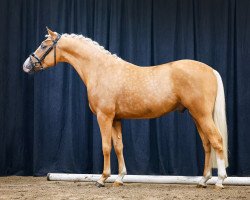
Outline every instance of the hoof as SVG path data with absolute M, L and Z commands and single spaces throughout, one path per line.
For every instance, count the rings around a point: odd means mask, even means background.
M 221 184 L 215 184 L 215 189 L 222 190 L 220 189 L 224 189 L 224 186 Z
M 95 184 L 98 188 L 103 187 L 105 187 L 105 185 L 98 182 L 95 183 Z
M 122 184 L 124 183 L 115 181 L 113 184 L 113 187 L 119 187 L 124 185 Z
M 195 187 L 200 188 L 206 188 L 207 186 L 207 184 L 199 184 L 201 183 L 197 184 L 197 186 Z

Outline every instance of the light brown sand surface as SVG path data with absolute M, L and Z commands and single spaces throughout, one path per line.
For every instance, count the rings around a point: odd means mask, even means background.
M 49 199 L 53 200 L 62 199 L 60 200 L 72 199 L 70 200 L 81 199 L 85 200 L 92 199 L 103 199 L 107 200 L 128 199 L 134 199 L 138 200 L 147 199 L 171 199 L 175 200 L 180 199 L 190 200 L 197 199 L 211 200 L 213 199 L 220 200 L 224 199 L 231 200 L 241 199 L 250 200 L 250 186 L 225 186 L 225 189 L 221 190 L 215 189 L 213 185 L 210 185 L 206 188 L 198 188 L 194 185 L 145 184 L 126 183 L 123 187 L 112 187 L 112 183 L 107 183 L 105 188 L 98 188 L 91 182 L 59 182 L 47 181 L 46 177 L 24 177 L 11 176 L 7 177 L 0 177 L 0 200 L 19 199 L 38 199 L 45 200 Z

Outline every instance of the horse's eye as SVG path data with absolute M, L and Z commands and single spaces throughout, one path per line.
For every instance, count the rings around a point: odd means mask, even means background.
M 41 44 L 41 49 L 45 49 L 47 46 L 43 44 Z

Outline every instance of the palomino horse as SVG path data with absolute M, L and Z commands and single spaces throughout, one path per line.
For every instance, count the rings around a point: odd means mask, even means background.
M 118 186 L 123 184 L 123 178 L 126 174 L 126 170 L 123 153 L 123 147 L 121 127 L 121 119 L 126 118 L 153 118 L 158 117 L 175 110 L 181 111 L 188 109 L 196 125 L 202 141 L 205 152 L 205 164 L 203 176 L 198 185 L 200 187 L 206 187 L 206 182 L 211 178 L 212 172 L 212 168 L 217 160 L 218 173 L 217 188 L 223 188 L 222 182 L 227 176 L 225 168 L 228 166 L 227 155 L 227 130 L 225 110 L 225 101 L 223 84 L 219 73 L 207 65 L 193 60 L 182 60 L 151 67 L 139 67 L 123 60 L 107 51 L 97 43 L 81 35 L 71 34 L 65 34 L 61 35 L 48 29 L 48 33 L 47 37 L 41 44 L 36 51 L 27 58 L 23 66 L 24 72 L 32 72 L 54 66 L 59 62 L 67 62 L 73 66 L 85 84 L 87 88 L 90 109 L 96 114 L 101 133 L 102 141 L 102 147 L 104 159 L 103 173 L 96 185 L 100 187 L 104 185 L 105 180 L 111 175 L 110 164 L 110 154 L 112 146 L 112 141 L 118 159 L 119 167 L 119 174 L 113 185 Z

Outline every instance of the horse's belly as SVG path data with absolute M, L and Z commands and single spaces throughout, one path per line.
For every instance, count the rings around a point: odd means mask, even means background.
M 142 101 L 142 102 L 135 103 L 135 102 L 131 105 L 120 105 L 118 109 L 116 111 L 116 118 L 134 118 L 138 119 L 149 118 L 155 118 L 163 115 L 176 109 L 177 105 L 177 102 L 173 100 L 173 101 L 170 100 L 166 101 L 168 100 L 161 102 L 154 102 L 146 103 Z

